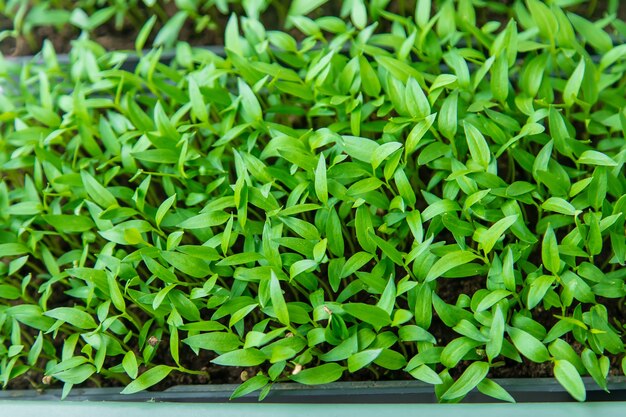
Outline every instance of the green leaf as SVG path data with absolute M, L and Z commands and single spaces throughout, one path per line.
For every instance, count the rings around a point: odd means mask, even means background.
M 161 203 L 155 215 L 155 223 L 157 227 L 160 227 L 161 222 L 176 200 L 176 194 L 171 195 L 171 196 Z
M 456 136 L 458 121 L 458 93 L 455 91 L 446 98 L 443 103 L 440 110 L 438 120 L 438 127 L 441 132 L 447 139 L 451 140 Z
M 197 257 L 178 252 L 168 251 L 164 251 L 160 254 L 168 263 L 180 271 L 193 277 L 198 278 L 203 278 L 210 274 L 210 270 L 206 261 Z
M 57 308 L 44 312 L 44 315 L 70 324 L 81 329 L 87 330 L 96 328 L 97 325 L 93 317 L 87 313 L 78 309 L 69 307 L 57 307 Z
M 424 28 L 427 24 L 429 20 L 431 11 L 431 0 L 418 0 L 415 10 L 415 20 L 417 24 L 420 28 Z
M 491 154 L 486 140 L 481 132 L 472 124 L 467 121 L 463 123 L 468 147 L 471 155 L 472 159 L 486 170 L 491 159 Z
M 288 15 L 291 16 L 307 15 L 316 9 L 325 4 L 328 0 L 293 0 L 289 8 Z
M 86 216 L 66 215 L 42 215 L 43 220 L 52 226 L 58 231 L 68 233 L 76 233 L 88 231 L 95 226 L 92 220 Z
M 415 325 L 409 325 L 399 328 L 398 335 L 401 341 L 426 341 L 435 344 L 436 340 L 432 334 L 420 327 Z
M 104 187 L 93 177 L 89 173 L 85 171 L 81 171 L 81 178 L 86 191 L 90 198 L 94 202 L 104 209 L 117 205 L 117 201 L 110 191 Z
M 502 276 L 504 285 L 507 290 L 514 292 L 516 291 L 516 285 L 513 262 L 513 253 L 510 247 L 507 247 L 505 255 L 503 260 L 502 271 Z
M 54 377 L 66 383 L 73 384 L 78 384 L 82 383 L 88 379 L 92 375 L 96 372 L 96 368 L 90 364 L 85 364 L 78 366 L 58 372 L 53 374 Z
M 424 93 L 415 78 L 409 77 L 406 85 L 405 94 L 405 102 L 410 115 L 415 119 L 423 119 L 430 115 L 430 105 Z
M 532 361 L 538 363 L 542 363 L 548 361 L 550 357 L 548 350 L 543 343 L 533 336 L 525 331 L 512 327 L 508 327 L 508 332 L 514 345 L 521 354 Z
M 157 20 L 157 16 L 153 14 L 146 22 L 142 27 L 137 36 L 135 42 L 135 50 L 139 53 L 143 49 L 148 38 Z
M 139 377 L 133 381 L 122 390 L 120 394 L 131 394 L 142 391 L 158 383 L 167 377 L 175 368 L 173 367 L 162 365 L 158 365 L 142 373 Z
M 180 223 L 178 226 L 183 229 L 198 229 L 211 227 L 218 226 L 228 221 L 231 215 L 222 211 L 213 211 L 206 213 L 202 213 L 189 218 Z
M 258 100 L 256 96 L 252 90 L 242 79 L 238 79 L 238 87 L 241 100 L 241 114 L 244 121 L 249 123 L 262 120 L 263 118 L 263 113 L 260 105 Z
M 181 341 L 194 349 L 203 349 L 215 351 L 219 353 L 232 351 L 240 347 L 242 343 L 239 337 L 233 333 L 217 332 L 213 332 L 209 333 L 204 333 L 191 336 Z
M 217 365 L 226 366 L 248 367 L 261 365 L 267 359 L 264 353 L 255 348 L 248 348 L 246 349 L 241 349 L 228 352 L 221 355 L 211 361 L 213 363 Z
M 155 38 L 154 42 L 154 46 L 159 46 L 163 45 L 167 48 L 172 48 L 174 44 L 178 38 L 179 33 L 185 22 L 188 16 L 186 11 L 179 11 L 173 16 L 169 19 L 161 29 Z
M 607 382 L 606 375 L 601 369 L 600 363 L 597 358 L 595 353 L 589 348 L 585 348 L 581 355 L 582 362 L 584 367 L 597 384 L 606 391 L 608 392 L 608 387 Z
M 390 317 L 395 306 L 396 297 L 396 289 L 395 282 L 393 276 L 391 276 L 377 304 L 376 305 L 386 312 Z
M 324 155 L 320 154 L 317 167 L 315 171 L 315 191 L 318 198 L 322 203 L 326 204 L 328 201 L 328 190 L 327 186 L 326 165 Z
M 24 244 L 18 243 L 2 243 L 0 246 L 0 258 L 16 256 L 27 254 L 29 252 L 28 248 Z
M 580 156 L 577 162 L 581 164 L 600 166 L 617 166 L 618 164 L 610 157 L 603 153 L 593 150 L 585 150 Z
M 436 262 L 430 269 L 425 279 L 426 283 L 434 280 L 441 276 L 453 268 L 470 262 L 479 257 L 470 251 L 455 251 L 446 254 Z
M 231 400 L 241 397 L 258 390 L 266 386 L 270 379 L 267 376 L 258 374 L 244 382 L 236 388 L 233 392 L 230 397 Z
M 354 317 L 362 321 L 370 324 L 376 327 L 381 327 L 389 325 L 391 322 L 391 318 L 387 312 L 379 307 L 362 303 L 350 303 L 342 306 L 344 311 Z
M 448 368 L 453 368 L 473 349 L 483 343 L 466 337 L 460 337 L 448 343 L 441 353 L 441 363 Z
M 357 252 L 346 261 L 341 270 L 341 278 L 347 277 L 353 274 L 369 262 L 373 258 L 372 254 L 365 252 Z
M 429 384 L 436 385 L 442 384 L 443 382 L 441 378 L 432 368 L 425 364 L 422 364 L 413 369 L 409 371 L 410 375 L 419 380 Z
M 495 61 L 491 69 L 491 91 L 494 97 L 497 101 L 504 102 L 508 95 L 509 85 L 508 64 L 508 60 L 506 54 L 501 54 L 496 57 Z
M 403 265 L 403 257 L 402 253 L 395 248 L 392 244 L 376 235 L 375 233 L 370 230 L 368 234 L 369 236 L 388 258 L 392 260 L 395 264 L 399 265 Z
M 576 210 L 574 206 L 570 203 L 562 198 L 556 197 L 551 197 L 545 201 L 541 206 L 544 210 L 556 212 L 562 214 L 568 215 L 572 215 L 572 216 L 576 215 Z
M 527 308 L 531 309 L 538 305 L 544 297 L 546 293 L 551 287 L 555 280 L 554 276 L 547 275 L 543 275 L 533 280 L 528 291 L 527 304 Z
M 356 353 L 348 358 L 348 371 L 352 373 L 357 371 L 367 366 L 375 360 L 379 356 L 383 349 L 379 348 L 377 349 L 372 349 L 366 350 Z
M 289 313 L 281 290 L 280 283 L 273 270 L 272 269 L 270 277 L 270 296 L 275 314 L 280 322 L 285 325 L 288 326 L 290 322 Z
M 504 336 L 505 324 L 504 316 L 499 304 L 497 305 L 493 315 L 492 323 L 489 332 L 489 340 L 486 345 L 486 353 L 489 360 L 491 362 L 501 353 Z
M 430 129 L 437 115 L 437 113 L 427 116 L 416 124 L 407 137 L 405 147 L 405 155 L 411 155 L 417 148 L 419 143 L 423 137 Z
M 611 49 L 613 45 L 613 43 L 609 34 L 595 24 L 573 13 L 567 13 L 567 15 L 574 27 L 577 33 L 579 34 L 597 50 L 603 53 L 605 53 Z
M 560 259 L 556 237 L 550 224 L 549 223 L 542 241 L 542 262 L 546 269 L 554 274 L 558 274 L 560 267 Z
M 565 85 L 563 92 L 563 101 L 567 107 L 571 107 L 578 95 L 581 86 L 585 71 L 585 62 L 584 58 L 581 58 L 580 62 Z
M 485 253 L 486 254 L 490 253 L 493 248 L 497 242 L 507 229 L 513 225 L 518 219 L 518 215 L 514 214 L 503 218 L 498 221 L 491 226 L 488 230 L 483 232 L 480 236 L 480 242 Z
M 206 106 L 203 98 L 199 88 L 194 78 L 190 77 L 188 82 L 189 86 L 189 93 L 192 109 L 195 115 L 201 122 L 208 123 L 208 114 Z
M 585 401 L 586 397 L 586 392 L 583 381 L 575 367 L 575 366 L 566 360 L 555 360 L 554 365 L 554 375 L 557 380 L 568 392 L 572 397 L 578 401 Z
M 362 82 L 363 88 L 366 94 L 373 97 L 377 97 L 380 93 L 381 89 L 380 80 L 379 82 L 378 76 L 368 61 L 364 56 L 360 55 L 359 58 L 359 63 Z
M 554 44 L 555 32 L 558 28 L 558 21 L 548 6 L 547 6 L 542 2 L 538 0 L 526 0 L 531 16 L 537 27 L 542 37 L 549 39 L 551 44 Z
M 489 364 L 482 362 L 473 362 L 463 373 L 441 397 L 444 400 L 450 400 L 463 397 L 478 385 L 482 381 L 484 380 L 489 371 Z
M 355 159 L 371 164 L 373 155 L 376 154 L 380 146 L 374 141 L 370 139 L 352 136 L 341 136 L 345 151 L 349 156 Z
M 512 403 L 515 403 L 515 399 L 502 387 L 494 381 L 485 377 L 477 386 L 478 390 L 482 393 L 493 398 Z
M 342 375 L 345 368 L 339 364 L 333 363 L 329 363 L 303 370 L 296 374 L 291 376 L 290 379 L 302 384 L 309 385 L 319 385 L 333 382 L 339 379 Z
M 135 355 L 132 351 L 128 351 L 124 356 L 122 363 L 124 370 L 128 375 L 131 379 L 136 379 L 138 374 L 138 364 Z

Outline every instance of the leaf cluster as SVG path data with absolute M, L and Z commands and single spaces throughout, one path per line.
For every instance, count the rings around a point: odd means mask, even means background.
M 287 32 L 266 30 L 258 19 L 232 16 L 225 29 L 225 56 L 179 41 L 172 63 L 161 63 L 162 47 L 141 55 L 135 70 L 123 69 L 130 53 L 106 50 L 86 36 L 74 42 L 68 66 L 60 64 L 50 44 L 43 46 L 42 59 L 16 69 L 7 58 L 0 60 L 0 312 L 0 376 L 4 385 L 32 370 L 63 382 L 65 391 L 97 375 L 118 380 L 128 394 L 154 386 L 173 372 L 204 373 L 188 366 L 190 355 L 207 355 L 216 366 L 254 367 L 256 373 L 235 391 L 234 398 L 260 389 L 262 399 L 276 382 L 291 380 L 304 384 L 324 384 L 367 368 L 375 376 L 401 370 L 432 385 L 441 402 L 457 402 L 473 389 L 505 401 L 514 400 L 489 374 L 512 363 L 551 363 L 556 379 L 579 401 L 586 397 L 581 375 L 589 375 L 605 390 L 612 360 L 624 357 L 624 324 L 621 313 L 625 287 L 626 143 L 626 48 L 619 41 L 624 24 L 612 15 L 594 23 L 557 6 L 531 0 L 508 9 L 513 18 L 477 23 L 482 10 L 468 0 L 417 3 L 415 10 L 395 13 L 384 9 L 374 16 L 362 0 L 352 0 L 349 20 L 333 16 L 307 17 L 314 9 L 306 6 L 289 20 L 303 37 L 300 43 Z M 461 283 L 470 283 L 471 293 L 453 291 Z M 380 29 L 374 18 L 384 21 L 389 29 Z

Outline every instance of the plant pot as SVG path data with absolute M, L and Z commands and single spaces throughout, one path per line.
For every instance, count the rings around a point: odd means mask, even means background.
M 336 403 L 345 404 L 428 404 L 437 402 L 431 385 L 416 381 L 363 381 L 359 382 L 339 382 L 316 386 L 309 386 L 292 383 L 277 383 L 261 403 L 306 404 Z M 252 393 L 235 400 L 228 400 L 237 384 L 208 385 L 180 385 L 158 392 L 145 391 L 129 395 L 120 394 L 120 388 L 113 387 L 101 388 L 74 388 L 64 401 L 75 402 L 87 401 L 128 402 L 144 402 L 148 401 L 186 403 L 258 403 L 257 395 Z M 511 378 L 495 380 L 504 388 L 520 403 L 564 403 L 573 401 L 569 394 L 553 378 Z M 626 377 L 609 378 L 609 394 L 598 387 L 591 378 L 584 378 L 588 402 L 626 402 Z M 49 389 L 39 392 L 32 390 L 12 390 L 0 392 L 0 402 L 45 401 L 60 401 L 62 389 Z M 494 399 L 474 390 L 464 398 L 463 403 L 497 403 Z
M 621 415 L 626 405 L 626 378 L 612 378 L 609 383 L 610 394 L 601 390 L 589 379 L 585 379 L 589 402 L 576 404 L 557 382 L 549 378 L 527 379 L 504 379 L 497 381 L 521 403 L 517 404 L 493 403 L 492 399 L 474 391 L 466 397 L 463 404 L 434 404 L 435 398 L 431 386 L 415 381 L 369 382 L 342 382 L 313 387 L 290 384 L 277 384 L 263 402 L 258 404 L 253 394 L 234 401 L 227 400 L 236 385 L 175 386 L 162 392 L 143 392 L 131 395 L 119 395 L 120 388 L 75 388 L 65 401 L 60 401 L 61 389 L 51 389 L 39 393 L 29 390 L 4 391 L 0 393 L 0 406 L 7 415 L 20 416 L 43 414 L 47 417 L 74 415 L 96 415 L 101 414 L 109 416 L 126 415 L 155 417 L 183 413 L 195 414 L 210 409 L 212 416 L 235 415 L 258 416 L 309 416 L 359 414 L 364 417 L 372 416 L 410 413 L 416 409 L 414 404 L 419 403 L 420 414 L 431 416 L 449 416 L 455 413 L 465 416 L 505 415 L 510 416 L 527 416 L 536 413 L 553 416 Z

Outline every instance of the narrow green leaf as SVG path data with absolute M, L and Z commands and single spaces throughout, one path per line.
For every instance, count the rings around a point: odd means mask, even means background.
M 135 355 L 132 351 L 128 351 L 124 356 L 122 363 L 124 370 L 128 375 L 131 379 L 136 379 L 138 374 L 138 364 Z
M 480 236 L 480 242 L 482 246 L 485 254 L 489 254 L 497 242 L 507 229 L 513 225 L 518 219 L 518 215 L 514 214 L 503 218 L 498 221 L 491 226 L 487 231 L 483 232 Z
M 486 170 L 491 159 L 491 154 L 487 142 L 482 134 L 475 126 L 468 122 L 463 123 L 468 146 L 472 159 Z
M 571 363 L 566 360 L 556 360 L 554 363 L 554 375 L 557 380 L 568 392 L 572 397 L 578 401 L 585 401 L 586 397 L 586 392 L 583 381 L 575 367 Z
M 457 117 L 458 109 L 458 93 L 455 91 L 447 97 L 442 104 L 438 119 L 438 127 L 441 132 L 447 139 L 451 140 L 456 136 L 458 121 Z
M 317 167 L 315 171 L 315 191 L 318 198 L 322 203 L 326 204 L 328 201 L 328 191 L 327 184 L 326 165 L 325 160 L 323 154 L 320 154 Z
M 66 307 L 57 307 L 57 308 L 44 312 L 44 315 L 70 324 L 78 328 L 87 330 L 96 328 L 97 325 L 93 317 L 89 314 L 76 308 Z
M 190 77 L 188 82 L 189 88 L 189 93 L 192 109 L 195 115 L 200 121 L 204 123 L 208 123 L 208 114 L 206 106 L 203 98 L 199 88 L 194 78 Z
M 217 365 L 226 366 L 246 367 L 257 366 L 266 361 L 266 356 L 259 350 L 255 348 L 249 348 L 245 349 L 241 349 L 228 352 L 221 355 L 211 361 L 213 363 Z
M 581 155 L 577 162 L 581 164 L 600 166 L 616 166 L 618 165 L 612 158 L 605 154 L 601 152 L 593 150 L 585 150 Z
M 486 346 L 486 353 L 488 358 L 490 362 L 494 360 L 501 352 L 503 339 L 504 339 L 505 321 L 504 316 L 502 310 L 498 304 L 493 314 L 492 323 L 489 332 L 489 340 Z
M 482 393 L 493 398 L 512 403 L 515 403 L 515 399 L 501 386 L 491 379 L 486 378 L 477 385 L 478 390 Z
M 270 277 L 270 296 L 274 310 L 274 312 L 281 323 L 288 326 L 290 322 L 288 309 L 284 299 L 280 283 L 273 270 L 272 269 Z
M 479 257 L 470 251 L 455 251 L 446 254 L 433 265 L 429 271 L 425 279 L 426 282 L 432 281 L 443 275 L 453 268 L 470 262 Z
M 560 267 L 560 258 L 558 250 L 558 246 L 555 234 L 550 224 L 549 223 L 542 241 L 542 262 L 547 270 L 554 274 L 558 274 Z
M 528 291 L 527 302 L 527 308 L 531 309 L 538 305 L 542 300 L 549 289 L 555 281 L 555 277 L 548 275 L 542 275 L 534 280 L 531 284 Z
M 419 143 L 423 137 L 430 129 L 437 115 L 436 113 L 427 116 L 416 124 L 407 137 L 405 147 L 405 155 L 411 155 L 417 148 Z
M 542 363 L 548 361 L 550 356 L 548 350 L 544 344 L 532 335 L 522 330 L 513 327 L 509 327 L 508 332 L 514 345 L 521 354 L 532 361 L 538 363 Z
M 101 185 L 95 178 L 85 171 L 81 171 L 81 176 L 83 184 L 87 193 L 93 202 L 94 202 L 104 209 L 117 205 L 117 201 L 110 191 Z
M 290 379 L 302 384 L 309 385 L 319 385 L 333 382 L 339 379 L 342 375 L 345 368 L 337 363 L 328 363 L 319 366 L 303 370 L 296 374 L 291 376 Z
M 387 312 L 379 307 L 362 303 L 349 303 L 342 306 L 344 311 L 354 317 L 362 321 L 370 324 L 376 327 L 381 327 L 389 325 L 391 322 L 391 318 Z
M 422 364 L 413 369 L 409 371 L 410 375 L 419 380 L 433 385 L 438 385 L 443 383 L 442 379 L 431 367 L 425 364 Z
M 367 366 L 375 360 L 379 356 L 383 349 L 379 348 L 377 349 L 370 349 L 359 352 L 349 357 L 347 362 L 348 364 L 348 371 L 352 373 L 357 371 Z
M 563 101 L 567 107 L 571 107 L 578 95 L 581 86 L 585 71 L 585 62 L 584 58 L 581 58 L 580 62 L 568 80 L 564 88 L 563 93 Z
M 392 244 L 376 235 L 375 233 L 370 230 L 369 232 L 369 236 L 388 258 L 392 260 L 396 264 L 400 265 L 403 264 L 403 257 L 402 253 L 395 248 Z
M 267 376 L 258 374 L 251 378 L 247 380 L 237 387 L 233 392 L 230 397 L 231 400 L 241 397 L 258 390 L 266 386 L 270 379 Z
M 478 385 L 485 378 L 489 371 L 489 365 L 485 362 L 473 362 L 462 374 L 457 381 L 456 380 L 440 398 L 444 400 L 450 400 L 463 397 Z
M 148 38 L 157 20 L 157 16 L 153 15 L 142 27 L 136 38 L 135 43 L 135 48 L 138 53 L 143 49 Z
M 430 105 L 423 91 L 414 77 L 410 77 L 407 82 L 405 92 L 405 102 L 410 115 L 415 119 L 423 119 L 430 115 Z
M 164 365 L 158 365 L 142 373 L 139 377 L 133 381 L 122 390 L 120 394 L 131 394 L 142 391 L 158 383 L 167 377 L 167 376 L 176 368 Z
M 212 350 L 220 353 L 232 351 L 240 347 L 242 343 L 239 337 L 233 333 L 219 332 L 212 332 L 210 333 L 204 333 L 190 336 L 182 341 L 182 342 L 195 349 L 201 349 Z

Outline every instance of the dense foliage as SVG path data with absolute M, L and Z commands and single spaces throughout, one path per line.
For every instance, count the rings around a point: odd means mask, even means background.
M 88 380 L 118 380 L 127 394 L 154 386 L 173 372 L 204 374 L 188 357 L 207 354 L 213 364 L 248 368 L 252 373 L 233 396 L 260 390 L 264 397 L 274 382 L 327 383 L 367 368 L 372 378 L 398 369 L 432 385 L 441 402 L 459 401 L 473 388 L 501 400 L 513 400 L 491 377 L 491 370 L 517 362 L 548 364 L 557 380 L 579 401 L 586 397 L 581 375 L 589 375 L 603 388 L 624 357 L 626 163 L 626 45 L 622 44 L 624 23 L 610 14 L 595 23 L 558 6 L 576 2 L 515 2 L 501 14 L 474 6 L 472 0 L 420 2 L 400 15 L 351 0 L 348 19 L 329 16 L 310 19 L 311 6 L 289 16 L 295 32 L 267 31 L 256 18 L 231 16 L 225 29 L 225 56 L 179 41 L 171 64 L 160 63 L 162 48 L 141 55 L 134 71 L 123 69 L 131 54 L 102 48 L 84 33 L 72 46 L 69 65 L 61 65 L 48 42 L 38 58 L 19 68 L 6 57 L 0 61 L 0 376 L 4 385 L 28 375 L 64 383 L 65 392 Z M 142 29 L 135 48 L 142 51 L 154 21 Z

